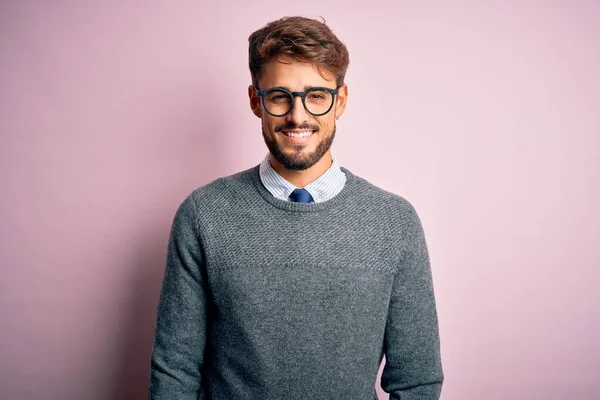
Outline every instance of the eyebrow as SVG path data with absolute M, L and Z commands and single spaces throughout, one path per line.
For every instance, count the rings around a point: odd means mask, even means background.
M 303 89 L 303 91 L 306 91 L 312 88 L 317 87 L 324 87 L 322 86 L 315 86 L 305 85 Z M 277 86 L 285 89 L 291 92 L 294 91 L 289 88 L 290 87 L 284 86 Z

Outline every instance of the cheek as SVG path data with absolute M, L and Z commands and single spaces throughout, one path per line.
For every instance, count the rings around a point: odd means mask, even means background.
M 263 129 L 265 132 L 275 134 L 275 128 L 281 125 L 285 124 L 285 120 L 280 121 L 268 115 L 266 117 L 263 113 L 262 121 L 262 125 Z
M 270 119 L 266 118 L 263 117 L 262 122 L 262 127 L 263 131 L 269 135 L 274 135 L 274 130 L 276 126 Z
M 332 130 L 334 125 L 334 121 L 329 119 L 330 118 L 324 118 L 326 119 L 318 120 L 318 124 L 323 132 L 328 132 Z

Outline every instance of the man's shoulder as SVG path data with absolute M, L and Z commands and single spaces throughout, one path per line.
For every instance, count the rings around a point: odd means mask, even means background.
M 373 220 L 385 224 L 392 236 L 396 232 L 402 237 L 423 231 L 420 217 L 412 203 L 403 196 L 382 188 L 368 181 L 367 179 L 354 175 L 355 182 L 360 188 L 361 197 L 360 202 L 360 214 L 363 220 Z
M 190 193 L 184 201 L 189 201 L 195 203 L 196 207 L 222 207 L 239 198 L 240 191 L 248 191 L 253 190 L 253 180 L 256 173 L 257 166 L 225 176 L 217 178 L 197 188 Z
M 403 213 L 406 212 L 415 213 L 415 209 L 411 202 L 401 195 L 390 191 L 379 186 L 362 177 L 351 172 L 344 168 L 343 170 L 350 173 L 355 181 L 363 198 L 361 202 L 375 206 L 382 207 Z

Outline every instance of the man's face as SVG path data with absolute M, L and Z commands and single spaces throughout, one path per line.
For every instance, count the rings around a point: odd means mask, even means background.
M 294 170 L 306 170 L 321 161 L 330 162 L 330 147 L 334 139 L 336 127 L 334 118 L 341 115 L 345 107 L 347 88 L 344 84 L 334 99 L 334 105 L 328 113 L 322 116 L 313 116 L 306 111 L 300 97 L 295 97 L 294 106 L 287 115 L 280 117 L 273 116 L 266 112 L 253 86 L 249 87 L 250 104 L 253 111 L 262 121 L 262 133 L 266 144 L 276 162 L 287 169 Z M 336 81 L 333 75 L 326 73 L 322 77 L 312 64 L 294 62 L 286 63 L 275 61 L 263 66 L 258 88 L 262 90 L 277 87 L 282 87 L 292 92 L 303 92 L 313 87 L 324 87 L 336 89 Z

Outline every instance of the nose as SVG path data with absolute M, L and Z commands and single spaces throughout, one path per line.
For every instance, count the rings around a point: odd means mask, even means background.
M 295 99 L 294 104 L 292 108 L 286 117 L 287 122 L 293 123 L 295 125 L 299 125 L 303 123 L 308 122 L 309 116 L 305 108 L 300 96 L 296 96 Z

